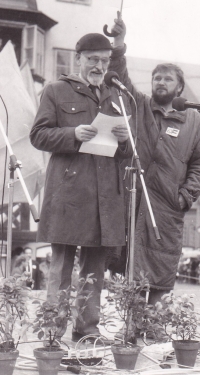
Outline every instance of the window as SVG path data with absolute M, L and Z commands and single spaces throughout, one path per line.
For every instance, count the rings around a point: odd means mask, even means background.
M 17 60 L 19 65 L 21 64 L 21 49 L 22 29 L 25 26 L 19 23 L 4 21 L 0 20 L 0 52 L 4 47 L 9 40 L 11 41 L 14 47 L 16 55 Z
M 61 74 L 66 74 L 77 73 L 79 72 L 79 68 L 76 64 L 75 59 L 75 53 L 77 53 L 73 50 L 57 49 L 55 49 L 55 80 L 57 80 Z
M 84 5 L 91 5 L 92 0 L 56 0 L 59 1 L 71 3 L 76 3 Z
M 43 77 L 44 73 L 44 32 L 36 25 L 28 25 L 30 26 L 26 26 L 23 30 L 23 39 L 22 58 L 22 62 L 26 60 L 27 59 L 29 63 L 30 67 L 33 71 L 33 73 L 40 76 L 41 77 Z

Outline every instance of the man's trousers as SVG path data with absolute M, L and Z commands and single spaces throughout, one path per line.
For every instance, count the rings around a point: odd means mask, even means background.
M 74 329 L 81 334 L 87 335 L 88 334 L 98 334 L 99 332 L 97 325 L 99 322 L 100 302 L 101 292 L 103 285 L 105 266 L 105 259 L 106 251 L 104 247 L 81 247 L 79 262 L 80 268 L 79 278 L 85 278 L 89 274 L 94 274 L 91 276 L 97 280 L 92 284 L 86 283 L 85 290 L 92 291 L 92 297 L 87 302 L 86 307 L 82 315 L 84 323 L 81 320 L 77 319 Z M 77 246 L 61 244 L 52 244 L 52 254 L 48 285 L 47 294 L 47 301 L 55 301 L 57 291 L 67 289 L 71 284 L 71 277 L 74 264 L 74 260 Z M 81 304 L 81 300 L 76 303 Z

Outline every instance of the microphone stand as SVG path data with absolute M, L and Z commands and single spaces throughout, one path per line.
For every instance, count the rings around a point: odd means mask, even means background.
M 121 90 L 118 90 L 118 94 L 123 114 L 128 131 L 129 136 L 133 151 L 134 156 L 136 163 L 137 168 L 127 168 L 133 172 L 132 180 L 131 195 L 131 211 L 130 228 L 129 251 L 129 265 L 128 269 L 129 271 L 128 275 L 130 283 L 133 279 L 134 273 L 134 249 L 135 229 L 135 213 L 136 191 L 136 169 L 140 178 L 146 201 L 150 215 L 153 228 L 156 236 L 156 240 L 160 240 L 160 235 L 155 220 L 148 194 L 143 175 L 143 170 L 142 170 L 139 158 L 135 145 L 130 127 L 127 117 L 126 112 L 123 101 L 122 94 Z M 131 94 L 128 92 L 129 96 Z
M 0 122 L 0 128 L 7 147 L 10 155 L 10 162 L 9 166 L 10 174 L 10 180 L 8 185 L 9 189 L 9 194 L 8 199 L 9 197 L 8 206 L 8 214 L 7 237 L 7 247 L 6 270 L 6 276 L 7 278 L 10 274 L 11 268 L 11 263 L 12 241 L 12 225 L 13 207 L 14 185 L 14 171 L 16 170 L 19 179 L 25 194 L 27 201 L 28 201 L 30 210 L 32 215 L 35 222 L 39 222 L 39 219 L 38 214 L 29 194 L 20 170 L 21 166 L 21 163 L 19 162 L 14 154 L 8 139 L 1 121 Z

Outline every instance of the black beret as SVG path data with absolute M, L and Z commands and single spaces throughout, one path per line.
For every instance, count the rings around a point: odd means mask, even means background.
M 76 47 L 76 51 L 79 52 L 86 50 L 95 50 L 93 51 L 102 50 L 112 50 L 112 47 L 108 38 L 107 39 L 104 35 L 97 33 L 90 33 L 85 35 L 77 42 Z

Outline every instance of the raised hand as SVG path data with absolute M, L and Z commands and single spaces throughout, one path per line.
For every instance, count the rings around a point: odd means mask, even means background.
M 114 37 L 114 44 L 113 42 L 114 47 L 123 46 L 124 42 L 124 40 L 126 33 L 126 26 L 122 19 L 121 18 L 119 10 L 117 13 L 118 16 L 117 19 L 114 19 L 114 24 L 111 30 L 113 33 L 113 31 L 117 33 L 117 36 Z

